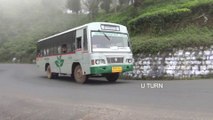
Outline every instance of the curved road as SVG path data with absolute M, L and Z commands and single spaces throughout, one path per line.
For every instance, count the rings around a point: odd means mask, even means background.
M 45 74 L 40 72 L 36 67 L 36 65 L 20 64 L 0 64 L 0 120 L 211 120 L 213 117 L 213 80 L 187 80 L 149 81 L 120 80 L 116 83 L 113 84 L 101 79 L 97 80 L 97 78 L 90 79 L 86 84 L 82 85 L 76 83 L 68 77 L 63 77 L 59 79 L 50 80 L 45 77 Z

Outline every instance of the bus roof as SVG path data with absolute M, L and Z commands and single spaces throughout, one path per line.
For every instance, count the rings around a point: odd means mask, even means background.
M 47 40 L 51 38 L 53 38 L 57 36 L 62 35 L 69 32 L 80 29 L 85 27 L 99 24 L 99 25 L 103 24 L 110 25 L 119 26 L 126 27 L 124 26 L 119 24 L 107 22 L 92 22 L 81 26 L 70 29 L 63 32 L 61 32 L 57 34 L 44 38 L 37 41 L 37 42 L 41 42 Z

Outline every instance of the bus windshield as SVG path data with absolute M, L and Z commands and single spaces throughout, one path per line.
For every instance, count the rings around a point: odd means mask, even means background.
M 117 47 L 119 48 L 128 47 L 128 35 L 126 34 L 111 32 L 104 32 L 98 31 L 100 32 L 92 32 L 92 48 L 106 48 Z

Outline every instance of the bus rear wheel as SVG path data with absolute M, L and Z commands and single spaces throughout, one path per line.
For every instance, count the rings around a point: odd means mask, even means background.
M 46 71 L 47 71 L 47 78 L 49 79 L 53 79 L 58 77 L 58 74 L 57 73 L 53 73 L 51 70 L 51 68 L 49 64 Z
M 106 79 L 110 82 L 116 82 L 117 81 L 119 77 L 119 73 L 109 73 L 111 74 L 106 74 Z
M 74 78 L 76 82 L 82 84 L 86 82 L 87 78 L 87 76 L 85 75 L 83 75 L 82 67 L 79 65 L 77 65 L 74 70 Z

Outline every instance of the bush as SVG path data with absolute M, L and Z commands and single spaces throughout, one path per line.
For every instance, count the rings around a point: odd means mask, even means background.
M 129 21 L 128 22 L 128 26 L 133 33 L 133 36 L 136 32 L 136 34 L 140 32 L 157 33 L 161 33 L 163 29 L 164 30 L 170 27 L 171 24 L 180 22 L 184 19 L 191 15 L 197 14 L 205 11 L 209 11 L 209 13 L 211 13 L 213 8 L 213 1 L 209 0 L 189 0 L 184 2 L 176 1 L 176 4 L 174 5 L 165 0 L 165 3 L 161 2 L 157 5 L 154 5 L 141 10 L 141 15 L 134 18 Z
M 142 28 L 148 27 L 152 29 L 154 33 L 159 33 L 159 31 L 165 27 L 168 22 L 177 22 L 181 20 L 191 12 L 191 10 L 187 8 L 180 8 L 182 9 L 170 10 L 172 11 L 163 9 L 161 11 L 157 11 L 140 15 L 140 16 L 128 22 L 128 25 L 131 30 L 137 32 L 141 32 Z
M 172 30 L 168 30 L 166 35 L 156 35 L 150 34 L 142 35 L 138 35 L 132 38 L 132 42 L 133 50 L 134 54 L 140 53 L 151 54 L 156 54 L 159 52 L 164 52 L 170 50 L 174 48 L 195 47 L 200 46 L 209 46 L 213 44 L 213 30 L 212 28 L 204 27 L 202 28 L 194 26 L 189 26 L 185 28 L 181 28 L 176 31 L 172 32 L 169 32 Z

